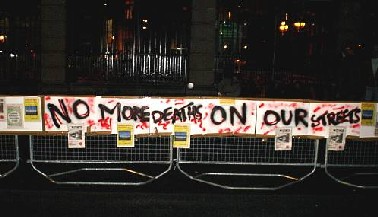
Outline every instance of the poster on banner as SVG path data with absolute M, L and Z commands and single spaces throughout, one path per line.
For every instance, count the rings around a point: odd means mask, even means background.
M 345 146 L 347 130 L 346 131 L 346 127 L 342 127 L 332 126 L 330 127 L 329 128 L 329 135 L 327 140 L 327 144 L 328 150 L 339 151 L 343 151 Z
M 275 149 L 276 151 L 291 150 L 292 148 L 292 128 L 288 127 L 283 127 L 281 128 L 277 128 L 275 131 Z
M 364 126 L 374 126 L 376 122 L 375 120 L 376 116 L 376 104 L 374 103 L 361 103 L 361 112 L 362 110 L 361 125 Z
M 328 138 L 329 133 L 329 127 L 336 126 L 345 127 L 347 136 L 354 136 L 359 137 L 361 130 L 361 103 L 339 103 L 328 102 L 324 103 L 311 103 L 310 106 L 310 135 L 318 136 Z
M 362 115 L 361 120 L 361 124 L 360 137 L 363 138 L 371 138 L 378 137 L 378 124 L 376 116 L 377 112 L 377 104 L 375 103 L 361 103 L 361 110 Z
M 8 104 L 6 105 L 7 119 L 7 128 L 12 129 L 18 129 L 23 128 L 24 124 L 23 121 L 23 117 L 22 104 Z
M 176 148 L 190 148 L 190 126 L 187 124 L 181 124 L 177 125 L 174 125 L 174 134 L 173 147 Z
M 70 124 L 67 126 L 68 132 L 68 148 L 85 148 L 85 129 L 82 124 Z
M 40 97 L 36 96 L 6 96 L 0 98 L 0 131 L 9 132 L 37 132 L 43 130 L 43 126 L 41 112 L 41 102 Z M 32 116 L 37 118 L 32 121 L 27 118 Z M 27 104 L 30 102 L 32 104 Z M 32 106 L 33 108 L 29 107 Z
M 24 116 L 25 122 L 36 122 L 41 121 L 40 106 L 39 98 L 37 97 L 29 98 L 31 97 L 25 97 L 24 100 L 24 112 L 25 110 Z
M 134 139 L 134 125 L 130 124 L 118 123 L 117 126 L 117 147 L 133 147 L 135 146 Z
M 280 101 L 258 101 L 257 104 L 257 115 L 256 134 L 261 135 L 274 135 L 276 129 L 284 127 L 292 127 L 292 135 L 308 135 L 309 115 L 308 116 L 309 103 L 300 102 Z

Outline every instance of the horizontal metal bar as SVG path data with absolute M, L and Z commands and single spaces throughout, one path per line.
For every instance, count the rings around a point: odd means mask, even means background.
M 258 177 L 281 177 L 296 181 L 300 179 L 292 176 L 281 174 L 274 174 L 256 173 L 219 173 L 211 172 L 213 173 L 207 172 L 209 173 L 203 173 L 192 177 L 197 178 L 199 178 L 205 176 L 241 176 Z
M 262 166 L 313 166 L 316 164 L 314 163 L 267 163 L 249 162 L 216 162 L 208 161 L 210 162 L 187 161 L 179 161 L 180 164 L 200 164 L 198 165 L 204 164 L 223 165 L 241 165 Z
M 374 167 L 378 167 L 378 165 L 374 164 L 375 165 L 358 164 L 329 164 L 328 162 L 327 167 L 358 167 L 365 168 L 363 167 L 369 168 Z M 325 167 L 325 165 L 322 165 L 322 167 Z
M 62 164 L 127 164 L 151 164 L 170 164 L 171 162 L 171 160 L 167 161 L 76 161 L 72 160 L 68 161 L 62 160 L 53 160 L 55 161 L 47 160 L 29 160 L 26 162 L 31 163 L 31 162 L 38 163 L 43 163 Z

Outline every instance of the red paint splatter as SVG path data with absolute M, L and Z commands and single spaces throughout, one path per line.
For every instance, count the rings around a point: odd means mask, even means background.
M 313 128 L 313 130 L 319 132 L 319 131 L 323 131 L 325 129 L 322 127 L 317 127 Z
M 203 118 L 205 120 L 209 115 L 208 111 L 207 113 L 206 111 Z
M 171 99 L 167 99 L 165 103 L 168 103 L 166 104 L 170 103 Z M 162 100 L 161 102 L 163 103 Z
M 301 131 L 301 128 L 299 127 L 296 129 L 299 131 Z
M 184 99 L 175 99 L 175 101 L 174 105 L 180 105 L 184 104 Z
M 334 110 L 341 110 L 345 109 L 345 106 L 342 106 L 334 108 Z
M 54 125 L 49 116 L 47 113 L 44 113 L 43 117 L 45 125 L 45 127 L 48 127 L 46 128 L 50 129 L 54 127 Z
M 271 132 L 275 131 L 278 127 L 279 126 L 276 126 L 274 127 L 270 130 L 267 131 L 263 133 L 263 135 L 267 135 Z
M 239 134 L 240 132 L 243 128 L 244 127 L 238 127 L 235 131 L 234 129 L 234 134 Z
M 72 105 L 74 101 L 74 99 L 72 98 L 65 98 L 63 99 L 65 103 L 69 113 L 71 114 L 73 113 L 73 109 Z M 62 104 L 61 106 L 60 104 L 61 110 L 63 110 Z
M 170 121 L 167 121 L 163 123 L 161 122 L 156 123 L 159 125 L 157 126 L 162 126 L 164 130 L 167 130 L 167 128 L 170 123 Z
M 251 127 L 249 124 L 248 126 L 244 127 L 243 132 L 247 132 Z
M 219 129 L 218 132 L 219 134 L 226 133 L 230 133 L 231 131 L 231 129 L 229 128 L 225 128 L 223 129 Z
M 211 110 L 216 106 L 212 103 L 211 103 L 206 107 L 209 108 Z
M 265 106 L 264 102 L 263 104 L 262 102 L 259 106 L 259 108 L 261 108 Z
M 99 119 L 98 122 L 100 123 L 101 127 L 101 128 L 110 130 L 111 128 L 111 123 L 112 119 L 111 121 L 110 117 L 108 117 L 104 119 Z
M 140 124 L 136 125 L 136 128 L 141 128 L 142 130 L 145 129 L 149 128 L 149 122 L 141 122 Z
M 94 103 L 94 99 L 96 98 L 92 97 L 88 99 L 88 105 L 91 112 L 95 112 L 94 107 L 95 109 Z
M 51 100 L 51 97 L 49 96 L 45 96 L 45 101 L 47 101 Z
M 265 121 L 264 123 L 263 121 L 260 129 L 263 129 L 265 125 Z
M 96 125 L 94 124 L 96 123 L 92 120 L 88 120 L 87 123 L 87 125 L 92 126 Z
M 298 106 L 298 103 L 292 103 L 288 106 L 295 108 Z
M 108 103 L 112 103 L 116 101 L 113 99 L 112 99 L 108 101 Z
M 354 128 L 360 128 L 360 124 L 355 124 L 350 127 Z
M 320 110 L 321 108 L 321 106 L 317 106 L 313 111 L 314 112 L 316 112 Z

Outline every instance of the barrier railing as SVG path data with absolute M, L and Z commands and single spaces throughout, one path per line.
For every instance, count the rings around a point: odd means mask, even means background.
M 367 189 L 378 188 L 378 140 L 347 139 L 344 151 L 330 151 L 326 142 L 324 164 L 320 166 L 317 160 L 319 152 L 319 140 L 313 139 L 294 137 L 291 151 L 274 151 L 275 142 L 273 138 L 239 137 L 230 136 L 226 137 L 191 137 L 190 149 L 177 148 L 177 157 L 173 158 L 173 150 L 170 136 L 142 137 L 136 137 L 134 148 L 116 148 L 116 135 L 91 135 L 86 137 L 86 147 L 81 149 L 68 148 L 66 135 L 30 135 L 30 162 L 33 169 L 53 183 L 62 184 L 113 185 L 143 185 L 159 178 L 170 171 L 175 160 L 178 170 L 191 179 L 214 186 L 229 189 L 277 190 L 302 181 L 314 173 L 318 166 L 324 167 L 326 174 L 338 183 L 352 187 Z M 0 178 L 7 176 L 17 169 L 19 165 L 19 148 L 17 135 L 0 135 Z
M 324 165 L 326 174 L 338 183 L 358 188 L 378 188 L 378 140 L 347 139 L 345 146 L 343 151 L 337 151 L 329 150 L 327 142 L 325 153 L 325 161 Z
M 18 168 L 19 164 L 19 155 L 18 140 L 18 136 L 16 135 L 0 135 L 0 178 L 2 178 L 10 174 L 16 170 Z
M 305 139 L 301 138 L 294 138 L 293 143 L 292 150 L 288 151 L 275 151 L 275 142 L 274 138 L 269 138 L 265 139 L 261 138 L 241 137 L 203 137 L 199 138 L 191 138 L 190 149 L 177 149 L 177 168 L 184 174 L 191 179 L 214 186 L 229 189 L 276 190 L 302 181 L 315 172 L 317 166 L 318 150 L 318 140 Z M 268 178 L 275 178 L 276 180 L 271 179 L 272 183 L 267 185 Z M 262 178 L 262 183 L 256 183 L 257 179 Z M 243 177 L 246 179 L 239 179 Z M 248 183 L 241 183 L 246 181 Z
M 172 161 L 172 148 L 169 136 L 153 137 L 143 137 L 135 138 L 135 147 L 131 148 L 117 148 L 117 135 L 94 135 L 86 136 L 86 147 L 77 149 L 68 148 L 67 141 L 67 136 L 61 135 L 39 135 L 30 136 L 30 163 L 35 170 L 53 183 L 62 184 L 112 185 L 142 185 L 148 183 L 157 179 L 166 173 L 171 169 Z

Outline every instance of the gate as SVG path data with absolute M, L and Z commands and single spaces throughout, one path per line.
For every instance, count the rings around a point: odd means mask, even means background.
M 378 140 L 347 139 L 345 146 L 343 151 L 338 151 L 328 150 L 328 144 L 327 142 L 325 153 L 325 171 L 327 175 L 337 182 L 349 186 L 360 188 L 378 188 Z
M 54 183 L 61 184 L 109 185 L 142 185 L 157 179 L 166 173 L 171 169 L 172 161 L 172 150 L 169 136 L 149 137 L 139 137 L 135 138 L 135 147 L 131 148 L 117 148 L 117 135 L 86 135 L 86 147 L 77 149 L 68 148 L 68 141 L 67 136 L 61 135 L 38 135 L 36 136 L 30 136 L 30 161 L 33 169 Z
M 16 135 L 0 135 L 0 178 L 2 178 L 10 174 L 18 168 L 19 164 L 19 155 L 18 140 L 18 136 Z
M 191 138 L 190 148 L 186 149 L 178 149 L 177 166 L 180 171 L 191 179 L 214 186 L 228 189 L 277 190 L 302 181 L 309 176 L 314 173 L 317 166 L 318 150 L 318 140 L 299 138 L 293 138 L 293 143 L 292 150 L 288 151 L 275 151 L 275 138 L 234 137 L 231 137 L 205 137 Z

